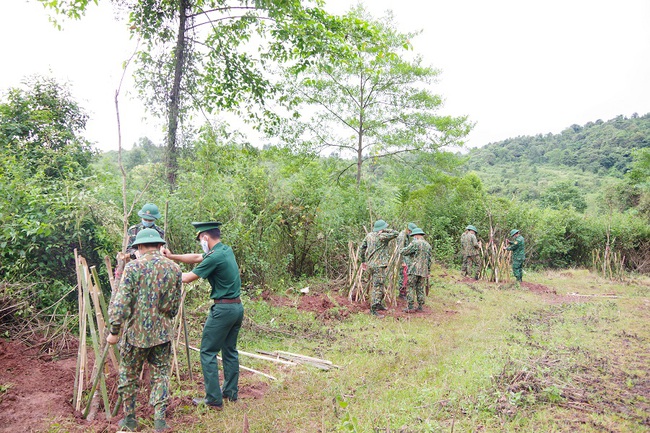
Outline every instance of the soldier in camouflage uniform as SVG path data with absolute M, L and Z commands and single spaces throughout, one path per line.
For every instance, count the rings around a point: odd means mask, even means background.
M 118 423 L 121 429 L 133 431 L 137 429 L 135 410 L 138 377 L 146 359 L 151 368 L 151 383 L 150 404 L 155 408 L 154 423 L 155 431 L 165 431 L 168 427 L 165 420 L 165 414 L 169 396 L 169 377 L 171 361 L 171 341 L 173 337 L 172 321 L 179 309 L 182 281 L 182 275 L 179 265 L 161 255 L 159 248 L 166 243 L 155 229 L 144 229 L 139 232 L 133 244 L 138 249 L 140 257 L 126 265 L 122 279 L 112 297 L 108 311 L 110 328 L 107 340 L 108 344 L 115 344 L 119 339 L 120 330 L 124 329 L 124 336 L 121 343 L 118 393 L 122 396 L 125 418 Z
M 142 229 L 147 228 L 155 229 L 159 233 L 160 237 L 164 239 L 165 235 L 163 228 L 156 225 L 155 221 L 161 218 L 161 215 L 158 208 L 155 204 L 149 203 L 144 205 L 137 215 L 141 217 L 141 222 L 130 227 L 127 232 L 128 240 L 126 254 L 130 256 L 132 260 L 137 258 L 137 248 L 134 248 L 133 244 L 137 235 Z
M 419 228 L 415 228 L 411 234 L 411 241 L 407 247 L 401 250 L 402 255 L 406 258 L 408 265 L 408 290 L 407 297 L 408 307 L 402 311 L 411 313 L 422 310 L 425 303 L 425 290 L 428 280 L 432 257 L 432 249 L 429 243 L 425 241 L 423 237 L 425 234 L 423 230 Z M 414 307 L 416 298 L 417 298 L 418 306 L 417 311 Z
M 478 280 L 478 275 L 479 255 L 481 244 L 476 237 L 477 229 L 472 225 L 468 225 L 465 231 L 461 236 L 461 244 L 463 260 L 461 271 L 464 276 L 471 276 Z
M 385 286 L 386 271 L 390 257 L 389 242 L 398 236 L 399 232 L 388 228 L 388 224 L 383 220 L 379 220 L 374 223 L 373 231 L 367 234 L 362 243 L 360 251 L 362 262 L 362 269 L 370 269 L 370 275 L 372 280 L 371 303 L 371 314 L 379 317 L 383 317 L 376 311 L 385 309 L 383 302 Z
M 523 236 L 520 233 L 518 229 L 512 229 L 510 232 L 510 236 L 514 241 L 507 240 L 508 246 L 503 248 L 512 252 L 512 263 L 513 273 L 516 279 L 516 284 L 519 285 L 522 280 L 523 274 L 523 263 L 525 259 L 525 244 Z
M 401 232 L 398 236 L 396 241 L 398 250 L 400 250 L 408 246 L 410 239 L 409 237 L 412 231 L 418 227 L 414 222 L 409 222 L 406 229 Z M 398 282 L 399 294 L 399 298 L 406 299 L 406 294 L 407 290 L 406 286 L 405 277 L 408 271 L 408 267 L 403 256 L 402 258 L 402 266 L 399 271 Z M 406 276 L 406 282 L 408 279 Z

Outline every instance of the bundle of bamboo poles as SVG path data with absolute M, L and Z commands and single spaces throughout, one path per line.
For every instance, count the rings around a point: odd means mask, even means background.
M 479 274 L 481 278 L 485 278 L 489 281 L 498 283 L 510 281 L 511 257 L 511 252 L 503 249 L 506 241 L 497 241 L 495 235 L 495 230 L 491 225 L 490 229 L 489 240 L 485 246 L 481 245 L 481 258 Z
M 348 271 L 347 288 L 346 292 L 349 300 L 355 302 L 365 302 L 368 292 L 369 286 L 369 282 L 364 283 L 363 278 L 363 272 L 359 258 L 359 247 L 355 248 L 354 244 L 351 240 L 349 243 L 349 254 Z
M 608 279 L 621 281 L 624 279 L 625 265 L 625 255 L 617 251 L 613 251 L 608 244 L 603 251 L 596 249 L 592 250 L 592 269 L 597 273 Z
M 94 419 L 100 404 L 100 394 L 106 414 L 106 419 L 110 420 L 116 413 L 119 405 L 115 405 L 116 410 L 112 413 L 105 379 L 109 372 L 109 365 L 104 362 L 107 355 L 116 373 L 119 366 L 119 354 L 115 346 L 111 347 L 106 342 L 106 334 L 107 304 L 100 286 L 97 271 L 94 266 L 89 267 L 84 257 L 78 256 L 76 249 L 74 253 L 77 272 L 79 316 L 79 341 L 76 372 L 73 393 L 73 406 L 77 411 L 81 411 L 83 395 L 86 385 L 91 385 L 88 399 L 83 412 L 83 417 L 90 420 Z M 92 372 L 89 378 L 89 361 L 87 355 L 87 338 L 90 334 L 95 360 L 92 367 Z

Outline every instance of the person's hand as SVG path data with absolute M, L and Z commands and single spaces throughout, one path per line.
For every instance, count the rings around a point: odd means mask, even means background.
M 106 339 L 108 344 L 114 345 L 115 344 L 119 341 L 119 335 L 114 335 L 109 333 Z
M 140 250 L 135 250 L 134 253 L 136 259 L 139 259 L 141 255 L 139 251 Z
M 172 254 L 170 250 L 164 246 L 161 246 L 160 249 L 161 254 L 162 254 L 166 257 L 168 257 Z
M 405 268 L 407 268 L 407 264 L 406 263 L 402 263 L 402 267 Z
M 367 270 L 367 263 L 362 263 L 361 267 L 363 271 Z

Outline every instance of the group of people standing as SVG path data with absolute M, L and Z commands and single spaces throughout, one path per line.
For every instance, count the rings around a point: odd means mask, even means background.
M 362 269 L 369 271 L 371 282 L 370 305 L 370 314 L 379 317 L 383 317 L 380 311 L 387 309 L 384 302 L 388 265 L 393 253 L 389 246 L 391 241 L 397 238 L 397 243 L 404 273 L 400 271 L 399 285 L 402 289 L 404 276 L 406 273 L 407 289 L 400 294 L 406 297 L 408 306 L 403 311 L 409 313 L 414 313 L 423 309 L 428 288 L 429 274 L 432 257 L 430 244 L 423 237 L 427 234 L 414 223 L 409 223 L 401 233 L 389 227 L 385 221 L 380 219 L 374 223 L 373 230 L 366 235 L 360 247 L 360 255 L 362 262 Z
M 164 231 L 154 223 L 161 217 L 157 206 L 149 202 L 138 213 L 142 221 L 128 229 L 127 255 L 133 260 L 126 264 L 118 286 L 112 295 L 108 312 L 109 330 L 107 342 L 115 345 L 121 339 L 118 393 L 122 396 L 124 417 L 118 424 L 122 430 L 135 431 L 138 426 L 135 408 L 138 377 L 146 360 L 151 370 L 151 386 L 150 403 L 154 408 L 154 429 L 159 432 L 170 430 L 166 420 L 166 410 L 169 399 L 169 384 L 171 365 L 171 341 L 173 337 L 172 322 L 180 307 L 182 284 L 192 282 L 200 278 L 207 279 L 211 287 L 210 297 L 213 301 L 203 329 L 200 352 L 206 397 L 193 399 L 194 404 L 221 410 L 225 399 L 234 403 L 238 397 L 239 362 L 236 346 L 244 312 L 240 297 L 241 282 L 239 269 L 231 248 L 221 242 L 220 222 L 192 222 L 196 232 L 196 240 L 200 242 L 204 254 L 174 254 L 165 246 Z M 219 382 L 218 366 L 216 356 L 221 351 L 224 374 L 223 388 Z M 192 271 L 183 273 L 176 262 L 198 265 Z
M 241 285 L 240 273 L 232 249 L 221 242 L 220 222 L 192 222 L 203 254 L 173 254 L 166 246 L 164 229 L 155 224 L 162 217 L 156 204 L 147 203 L 138 213 L 142 221 L 128 229 L 127 255 L 132 259 L 125 267 L 118 286 L 112 295 L 108 313 L 109 331 L 106 343 L 115 344 L 121 340 L 118 392 L 123 400 L 124 417 L 118 424 L 122 430 L 135 431 L 138 426 L 135 409 L 138 378 L 146 360 L 151 369 L 151 387 L 150 402 L 154 407 L 154 429 L 160 432 L 170 428 L 166 421 L 171 363 L 172 322 L 179 310 L 183 283 L 190 283 L 200 278 L 206 279 L 211 287 L 210 297 L 213 301 L 202 333 L 200 356 L 205 388 L 205 397 L 192 399 L 194 404 L 221 410 L 225 401 L 235 402 L 238 397 L 239 366 L 237 344 L 244 313 L 240 297 Z M 388 223 L 380 219 L 374 223 L 373 230 L 366 235 L 360 247 L 362 269 L 369 271 L 371 281 L 370 314 L 382 318 L 380 311 L 387 310 L 384 301 L 388 266 L 395 249 L 390 249 L 391 241 L 396 240 L 400 264 L 399 280 L 400 294 L 407 302 L 406 313 L 414 313 L 423 310 L 428 292 L 432 253 L 431 245 L 423 238 L 427 234 L 413 222 L 402 231 L 390 229 Z M 478 265 L 481 242 L 476 239 L 477 229 L 469 224 L 461 237 L 463 260 L 462 273 L 478 279 Z M 524 239 L 516 228 L 509 233 L 512 239 L 505 248 L 513 252 L 513 271 L 517 281 L 521 281 L 524 257 Z M 222 353 L 224 376 L 223 388 L 220 383 L 216 355 Z M 191 272 L 182 272 L 177 262 L 197 265 Z
M 479 279 L 480 265 L 480 256 L 482 244 L 476 237 L 478 231 L 474 225 L 468 225 L 460 238 L 462 258 L 463 258 L 461 270 L 462 275 L 466 277 L 472 277 L 477 280 Z M 525 242 L 523 237 L 518 229 L 512 229 L 509 234 L 510 239 L 506 239 L 503 249 L 512 252 L 512 268 L 517 284 L 522 283 L 523 271 L 523 265 L 525 258 Z

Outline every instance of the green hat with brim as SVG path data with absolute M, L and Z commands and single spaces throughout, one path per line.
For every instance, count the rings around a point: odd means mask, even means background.
M 388 224 L 383 220 L 377 220 L 374 224 L 374 226 L 373 231 L 376 232 L 387 228 L 388 226 Z
M 411 232 L 410 236 L 419 235 L 426 235 L 426 234 L 421 228 L 417 228 L 417 227 Z
M 166 242 L 161 238 L 159 233 L 154 229 L 147 228 L 139 231 L 137 235 L 135 240 L 132 245 L 135 246 L 142 244 L 165 244 Z
M 510 235 L 511 237 L 518 233 L 520 231 L 517 229 L 513 229 L 510 231 Z
M 414 231 L 412 230 L 414 230 L 418 227 L 417 226 L 415 223 L 411 222 L 407 224 L 408 230 Z
M 466 230 L 471 230 L 475 232 L 476 233 L 478 233 L 478 230 L 472 225 L 468 225 L 466 228 Z
M 155 204 L 149 203 L 144 205 L 140 211 L 138 211 L 138 216 L 144 219 L 155 220 L 162 218 L 158 208 Z
M 197 231 L 196 236 L 197 240 L 199 239 L 198 238 L 201 233 L 212 229 L 218 228 L 223 224 L 220 222 L 192 222 L 191 224 L 194 226 Z

